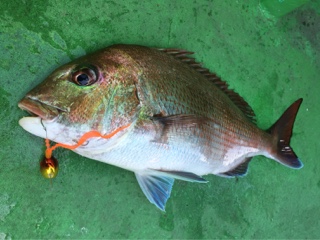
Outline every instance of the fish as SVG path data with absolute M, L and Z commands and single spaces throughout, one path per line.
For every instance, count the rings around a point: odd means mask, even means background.
M 85 157 L 119 167 L 133 172 L 142 191 L 150 202 L 163 211 L 170 196 L 175 179 L 192 182 L 207 183 L 203 176 L 210 174 L 228 178 L 242 177 L 248 173 L 248 166 L 253 156 L 262 155 L 292 169 L 299 169 L 304 166 L 290 145 L 293 127 L 297 113 L 302 102 L 302 97 L 291 104 L 274 124 L 266 130 L 261 129 L 256 125 L 255 114 L 247 102 L 216 74 L 205 68 L 192 57 L 193 52 L 177 49 L 154 48 L 136 45 L 116 44 L 76 59 L 56 69 L 41 83 L 25 95 L 18 105 L 22 110 L 29 112 L 31 116 L 22 117 L 19 121 L 21 127 L 32 134 L 62 144 L 75 144 L 82 136 L 91 131 L 99 132 L 95 137 L 91 137 L 73 151 Z M 104 135 L 111 136 L 104 139 Z

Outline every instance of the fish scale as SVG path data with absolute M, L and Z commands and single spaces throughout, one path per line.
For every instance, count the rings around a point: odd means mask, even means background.
M 259 129 L 255 124 L 255 114 L 246 101 L 235 92 L 228 88 L 228 84 L 190 57 L 193 52 L 176 49 L 158 49 L 134 45 L 114 45 L 75 60 L 57 69 L 41 84 L 29 92 L 19 103 L 19 107 L 36 115 L 22 118 L 19 122 L 23 128 L 33 134 L 67 146 L 91 132 L 100 133 L 87 139 L 85 144 L 71 149 L 77 153 L 91 159 L 114 165 L 134 172 L 141 189 L 151 203 L 155 204 L 159 209 L 164 210 L 175 179 L 203 183 L 207 182 L 202 176 L 208 174 L 214 174 L 225 177 L 236 177 L 246 175 L 250 159 L 257 155 L 263 155 L 291 168 L 300 169 L 303 165 L 290 146 L 293 125 L 302 99 L 295 101 L 282 115 L 277 122 L 266 131 Z M 44 124 L 46 131 L 42 130 Z

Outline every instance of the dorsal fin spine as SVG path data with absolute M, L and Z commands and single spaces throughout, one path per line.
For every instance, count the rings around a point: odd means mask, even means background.
M 187 56 L 195 53 L 186 50 L 176 49 L 158 49 L 158 50 L 166 53 L 173 56 L 174 57 L 184 63 L 187 64 L 195 70 L 207 78 L 210 82 L 223 91 L 236 106 L 246 115 L 248 119 L 254 123 L 255 123 L 255 115 L 252 109 L 248 104 L 239 94 L 228 88 L 229 86 L 227 83 L 222 80 L 215 74 L 210 72 L 208 68 L 203 68 L 201 63 L 196 62 L 194 58 Z

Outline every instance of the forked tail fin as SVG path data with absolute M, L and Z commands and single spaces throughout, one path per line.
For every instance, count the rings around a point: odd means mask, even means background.
M 291 105 L 273 125 L 267 131 L 274 136 L 274 146 L 273 150 L 271 154 L 273 158 L 282 164 L 291 168 L 298 169 L 303 167 L 303 163 L 299 159 L 290 146 L 290 139 L 292 135 L 292 130 L 297 113 L 302 102 L 302 98 L 300 98 Z

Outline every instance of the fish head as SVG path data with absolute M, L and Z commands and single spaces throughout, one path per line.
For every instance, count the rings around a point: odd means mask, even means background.
M 26 95 L 18 104 L 20 108 L 29 112 L 33 116 L 20 119 L 19 123 L 26 131 L 43 138 L 47 138 L 53 141 L 68 144 L 73 144 L 80 136 L 89 131 L 98 131 L 102 134 L 107 134 L 119 128 L 124 125 L 132 124 L 135 120 L 138 114 L 139 108 L 139 101 L 136 90 L 136 86 L 138 70 L 130 58 L 122 55 L 121 52 L 106 48 L 90 55 L 85 56 L 60 67 L 54 71 L 41 83 L 29 92 Z

